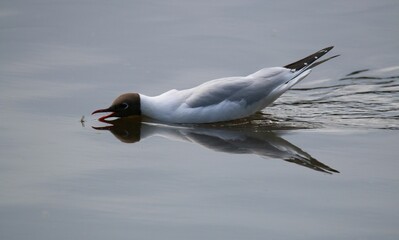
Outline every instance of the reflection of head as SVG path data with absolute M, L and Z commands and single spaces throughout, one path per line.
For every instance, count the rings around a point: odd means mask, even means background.
M 121 118 L 114 120 L 110 121 L 106 120 L 102 120 L 102 122 L 112 125 L 101 127 L 93 127 L 94 129 L 99 130 L 108 130 L 118 139 L 122 142 L 127 143 L 134 143 L 140 141 L 141 118 L 139 117 L 132 117 L 128 118 Z

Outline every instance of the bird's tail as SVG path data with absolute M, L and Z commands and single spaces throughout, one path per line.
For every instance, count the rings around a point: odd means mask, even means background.
M 338 56 L 340 55 L 336 55 L 320 61 L 316 61 L 330 51 L 333 47 L 333 46 L 322 49 L 322 50 L 319 51 L 304 58 L 293 63 L 289 64 L 283 67 L 293 70 L 291 71 L 298 72 L 296 71 L 302 72 L 306 70 L 314 67 L 329 60 Z

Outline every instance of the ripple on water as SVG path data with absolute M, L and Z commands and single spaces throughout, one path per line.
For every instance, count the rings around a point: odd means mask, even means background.
M 272 106 L 263 110 L 263 112 L 236 123 L 244 125 L 250 123 L 262 122 L 261 125 L 274 129 L 336 127 L 350 127 L 376 129 L 399 129 L 399 67 L 394 67 L 375 70 L 361 70 L 355 71 L 338 80 L 330 81 L 331 85 L 316 86 L 311 88 L 302 88 L 298 87 L 291 90 L 285 94 Z

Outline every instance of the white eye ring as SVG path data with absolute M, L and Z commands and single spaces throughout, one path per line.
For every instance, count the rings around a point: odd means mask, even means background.
M 125 110 L 130 106 L 126 103 L 122 103 L 123 107 L 124 105 L 124 110 Z

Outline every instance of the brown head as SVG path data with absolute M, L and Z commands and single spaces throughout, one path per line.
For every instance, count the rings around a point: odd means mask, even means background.
M 98 119 L 101 121 L 111 117 L 120 117 L 137 116 L 141 115 L 140 98 L 139 94 L 137 93 L 127 93 L 121 95 L 115 99 L 109 108 L 96 110 L 92 114 L 104 112 L 111 112 L 111 114 L 105 116 Z

